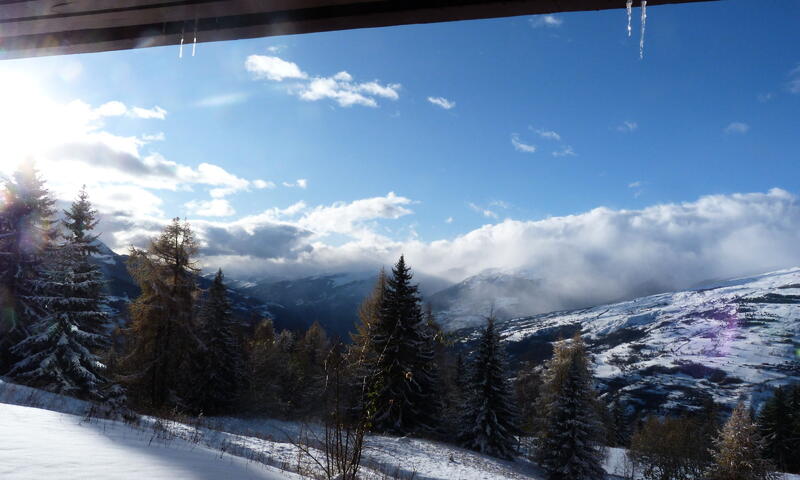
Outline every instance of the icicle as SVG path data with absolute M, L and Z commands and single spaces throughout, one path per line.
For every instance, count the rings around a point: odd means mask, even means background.
M 633 0 L 626 0 L 627 22 L 627 34 L 629 38 L 632 36 L 632 25 L 631 27 L 632 19 L 632 8 Z
M 183 32 L 182 32 L 180 40 L 179 53 L 179 59 L 181 59 L 183 54 L 183 50 L 184 38 Z
M 195 55 L 197 39 L 197 27 L 198 21 L 199 20 L 195 19 L 194 32 L 192 50 L 192 57 L 196 56 Z
M 642 0 L 641 5 L 641 23 L 640 46 L 640 60 L 643 59 L 645 37 L 646 17 L 647 17 L 646 12 L 647 0 Z

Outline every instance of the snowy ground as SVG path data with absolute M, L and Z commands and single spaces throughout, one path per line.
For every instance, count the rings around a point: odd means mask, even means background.
M 284 480 L 301 477 L 237 457 L 225 455 L 220 451 L 173 438 L 156 438 L 152 432 L 131 427 L 120 422 L 107 420 L 84 421 L 83 417 L 30 407 L 0 404 L 0 478 L 37 480 L 49 478 L 64 480 L 89 478 L 111 480 L 135 479 L 164 480 L 184 479 L 213 480 L 225 479 Z
M 318 427 L 293 422 L 232 418 L 209 419 L 198 425 L 142 417 L 138 425 L 134 426 L 115 420 L 87 418 L 86 413 L 90 405 L 84 402 L 0 381 L 0 478 L 5 480 L 55 478 L 62 480 L 97 478 L 112 480 L 133 479 L 253 479 L 290 480 L 303 478 L 295 472 L 319 478 L 321 473 L 311 456 L 324 460 L 322 452 L 311 447 L 305 455 L 297 446 L 297 438 L 313 438 L 320 433 Z M 523 458 L 513 462 L 503 461 L 441 443 L 408 438 L 370 436 L 366 442 L 361 476 L 366 479 L 405 479 L 490 480 L 542 478 L 537 469 Z
M 296 438 L 317 435 L 315 427 L 294 422 L 233 418 L 210 419 L 199 426 L 145 417 L 135 426 L 113 420 L 86 418 L 86 403 L 6 383 L 0 380 L 0 478 L 7 480 L 72 479 L 137 480 L 216 480 L 220 479 L 265 480 L 298 480 L 309 477 L 322 478 L 312 459 L 296 447 Z M 380 436 L 371 436 L 367 439 L 361 476 L 366 480 L 413 479 L 471 480 L 542 479 L 542 474 L 533 464 L 521 458 L 514 462 L 503 461 L 440 443 L 415 439 Z M 623 478 L 626 471 L 625 449 L 610 448 L 605 466 L 610 479 Z M 56 409 L 57 411 L 21 405 L 25 402 Z M 310 454 L 322 460 L 322 453 L 312 448 Z M 800 476 L 788 475 L 787 479 L 800 480 Z

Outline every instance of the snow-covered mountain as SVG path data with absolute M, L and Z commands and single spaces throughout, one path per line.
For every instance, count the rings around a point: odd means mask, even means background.
M 701 289 L 655 295 L 624 302 L 571 311 L 563 311 L 501 321 L 498 325 L 513 359 L 539 361 L 551 356 L 553 340 L 571 337 L 577 330 L 583 332 L 594 355 L 596 372 L 605 390 L 625 401 L 637 403 L 648 409 L 676 410 L 699 404 L 703 394 L 713 395 L 716 400 L 731 405 L 741 395 L 754 396 L 757 401 L 770 387 L 800 380 L 800 267 L 751 277 L 732 280 Z M 467 342 L 478 335 L 476 329 L 464 329 L 459 332 Z
M 574 298 L 541 277 L 534 271 L 522 269 L 487 269 L 456 284 L 438 292 L 430 297 L 430 302 L 440 324 L 445 330 L 454 331 L 462 328 L 480 326 L 490 311 L 497 319 L 506 319 L 569 308 L 585 307 L 599 303 L 590 301 L 592 295 L 584 295 L 579 298 Z

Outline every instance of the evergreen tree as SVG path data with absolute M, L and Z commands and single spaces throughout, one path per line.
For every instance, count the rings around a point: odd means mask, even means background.
M 202 380 L 199 384 L 198 406 L 204 413 L 215 414 L 227 411 L 238 400 L 244 377 L 244 364 L 242 356 L 242 346 L 234 324 L 222 271 L 220 268 L 216 275 L 200 311 L 201 337 L 205 348 L 200 353 L 201 370 L 197 374 Z
M 293 354 L 294 371 L 295 371 L 291 400 L 295 415 L 306 416 L 320 413 L 324 405 L 319 400 L 325 393 L 325 364 L 331 351 L 331 344 L 324 329 L 318 322 L 314 322 L 296 344 Z
M 764 404 L 758 416 L 759 429 L 764 441 L 764 454 L 775 463 L 777 467 L 783 471 L 794 472 L 800 469 L 800 460 L 797 453 L 800 449 L 800 431 L 798 427 L 800 420 L 800 386 L 786 387 L 775 388 L 774 394 Z
M 571 342 L 560 342 L 555 346 L 553 358 L 548 362 L 538 408 L 542 416 L 537 448 L 539 464 L 545 469 L 550 480 L 588 480 L 601 479 L 605 476 L 602 466 L 602 456 L 599 443 L 603 438 L 603 430 L 597 415 L 597 409 L 592 374 L 585 345 L 577 333 Z
M 78 197 L 64 213 L 63 223 L 67 231 L 65 244 L 61 247 L 71 262 L 72 280 L 69 292 L 72 297 L 78 299 L 71 312 L 76 321 L 84 331 L 105 336 L 109 333 L 109 318 L 106 312 L 107 300 L 104 290 L 105 282 L 100 267 L 90 261 L 91 256 L 99 253 L 98 241 L 98 235 L 92 233 L 98 223 L 96 211 L 89 200 L 88 195 L 84 186 L 79 193 Z
M 757 427 L 751 419 L 747 409 L 742 401 L 736 407 L 714 443 L 714 449 L 712 453 L 714 462 L 708 476 L 709 480 L 766 480 L 778 478 L 771 463 L 761 457 L 762 442 Z
M 612 446 L 623 447 L 627 445 L 629 440 L 630 434 L 628 420 L 624 407 L 618 399 L 614 399 L 610 407 L 609 416 L 611 423 L 607 438 L 608 444 Z
M 21 360 L 14 366 L 9 374 L 17 379 L 46 390 L 98 401 L 106 400 L 109 394 L 114 402 L 120 401 L 118 390 L 112 388 L 103 376 L 102 367 L 95 353 L 107 345 L 105 327 L 108 315 L 102 310 L 106 302 L 102 292 L 103 278 L 98 268 L 90 263 L 89 256 L 96 251 L 96 236 L 89 234 L 96 224 L 86 191 L 82 190 L 79 197 L 65 213 L 68 232 L 63 242 L 46 265 L 44 279 L 41 284 L 46 286 L 48 302 L 48 315 L 34 325 L 34 334 L 17 344 L 12 350 Z
M 464 430 L 461 435 L 461 441 L 465 447 L 482 453 L 506 459 L 514 459 L 517 428 L 517 413 L 513 405 L 513 393 L 512 386 L 508 378 L 506 354 L 500 342 L 500 338 L 495 328 L 494 318 L 489 317 L 476 354 L 471 361 L 468 394 L 463 422 Z
M 54 202 L 33 164 L 28 162 L 21 165 L 11 178 L 5 180 L 0 205 L 0 305 L 4 307 L 0 311 L 0 373 L 5 373 L 18 357 L 14 358 L 10 351 L 11 347 L 33 334 L 33 325 L 43 323 L 48 316 L 48 302 L 46 260 L 52 258 L 53 248 L 57 235 L 53 220 Z
M 197 288 L 193 277 L 197 270 L 192 258 L 198 252 L 194 236 L 188 224 L 176 218 L 152 241 L 146 250 L 132 248 L 128 263 L 128 268 L 141 290 L 141 294 L 130 306 L 131 326 L 128 331 L 130 351 L 121 361 L 124 374 L 123 381 L 127 384 L 129 393 L 143 408 L 158 409 L 169 407 L 191 408 L 187 401 L 191 399 L 193 373 L 198 371 L 196 360 L 201 343 L 196 333 L 196 323 L 194 317 L 194 300 Z
M 257 325 L 253 334 L 247 345 L 247 383 L 248 387 L 246 400 L 246 404 L 253 412 L 275 415 L 278 410 L 279 400 L 279 393 L 276 381 L 277 372 L 286 367 L 285 363 L 281 366 L 275 343 L 276 338 L 272 319 L 264 319 Z
M 381 304 L 375 324 L 371 327 L 370 344 L 375 360 L 371 392 L 374 403 L 375 413 L 373 426 L 376 431 L 396 434 L 423 433 L 435 431 L 435 417 L 437 413 L 431 407 L 434 403 L 433 353 L 429 336 L 430 332 L 421 311 L 418 287 L 411 283 L 412 275 L 402 255 L 387 280 Z

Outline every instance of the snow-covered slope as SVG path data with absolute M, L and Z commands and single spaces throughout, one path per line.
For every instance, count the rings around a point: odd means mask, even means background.
M 595 355 L 596 374 L 609 392 L 652 409 L 678 409 L 698 404 L 700 394 L 711 394 L 720 402 L 732 405 L 740 395 L 754 396 L 756 401 L 772 386 L 800 380 L 800 267 L 751 277 L 736 279 L 701 289 L 656 295 L 625 302 L 573 311 L 563 311 L 503 321 L 498 325 L 514 358 L 538 361 L 551 355 L 551 341 L 570 336 L 579 329 L 585 334 Z M 468 338 L 475 338 L 477 331 L 461 331 Z
M 323 478 L 312 456 L 324 463 L 324 454 L 314 446 L 314 439 L 324 436 L 319 425 L 263 419 L 212 418 L 193 425 L 143 416 L 135 427 L 118 421 L 93 418 L 87 419 L 88 403 L 0 380 L 0 477 L 4 480 L 55 478 L 68 480 L 90 478 L 115 480 L 164 479 L 242 479 L 299 480 L 298 471 L 310 478 Z M 481 479 L 493 480 L 541 478 L 538 469 L 525 459 L 509 462 L 481 455 L 446 444 L 424 440 L 374 435 L 366 439 L 361 477 L 365 479 L 418 478 L 422 480 Z M 304 439 L 311 445 L 304 454 L 296 445 Z
M 495 318 L 506 319 L 569 308 L 585 307 L 599 303 L 600 296 L 593 296 L 591 292 L 585 292 L 579 298 L 567 293 L 562 289 L 554 288 L 554 284 L 539 276 L 536 272 L 524 269 L 487 269 L 456 284 L 433 294 L 429 300 L 440 324 L 445 330 L 452 331 L 481 325 L 490 311 Z
M 541 289 L 542 282 L 529 272 L 519 272 L 490 269 L 468 278 L 431 296 L 430 301 L 439 322 L 446 330 L 453 330 L 480 325 L 490 312 L 497 318 L 504 319 L 540 311 L 547 311 L 547 307 L 539 305 L 540 310 L 531 310 L 525 301 Z
M 231 479 L 274 480 L 299 479 L 299 476 L 237 457 L 224 455 L 219 451 L 177 439 L 154 438 L 152 432 L 134 428 L 117 421 L 107 420 L 84 421 L 83 417 L 30 407 L 0 403 L 0 478 L 11 480 L 39 480 L 48 478 L 61 480 L 82 479 L 124 480 L 135 479 L 163 480 L 186 479 L 208 480 Z

